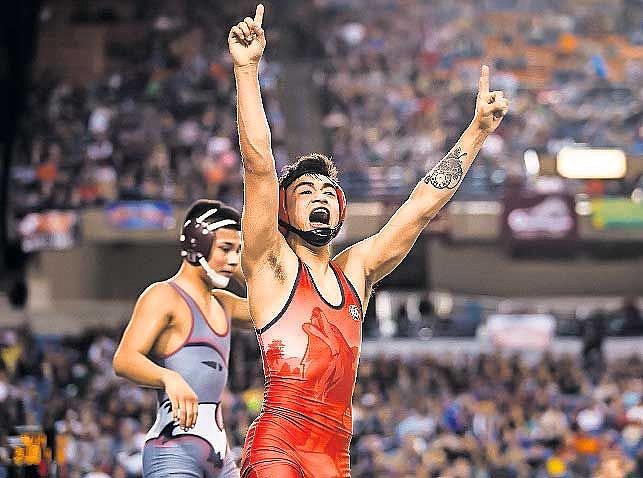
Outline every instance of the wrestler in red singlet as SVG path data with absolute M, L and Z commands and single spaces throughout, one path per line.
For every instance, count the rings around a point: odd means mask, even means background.
M 311 477 L 350 477 L 348 449 L 352 430 L 351 403 L 360 349 L 362 314 L 359 297 L 341 270 L 330 262 L 341 288 L 342 302 L 336 305 L 328 303 L 317 289 L 306 265 L 300 261 L 298 274 L 289 301 L 279 315 L 270 323 L 257 331 L 266 377 L 263 410 L 248 432 L 241 467 L 251 464 L 260 469 L 262 463 L 269 464 L 275 460 L 292 463 L 292 467 Z
M 233 62 L 237 89 L 237 122 L 244 169 L 244 205 L 242 221 L 243 251 L 242 266 L 248 287 L 248 303 L 262 352 L 266 384 L 262 412 L 248 432 L 243 452 L 241 474 L 245 478 L 346 478 L 350 476 L 349 447 L 351 436 L 351 403 L 361 342 L 362 306 L 366 308 L 374 285 L 397 267 L 407 254 L 426 225 L 454 194 L 485 140 L 499 125 L 508 108 L 508 103 L 501 91 L 489 92 L 489 69 L 482 67 L 474 118 L 453 148 L 418 183 L 409 197 L 379 231 L 332 256 L 330 244 L 344 222 L 346 200 L 333 162 L 323 154 L 311 153 L 284 167 L 278 180 L 271 145 L 270 133 L 260 93 L 259 64 L 267 42 L 262 25 L 264 10 L 259 4 L 254 19 L 248 17 L 231 28 L 228 43 Z

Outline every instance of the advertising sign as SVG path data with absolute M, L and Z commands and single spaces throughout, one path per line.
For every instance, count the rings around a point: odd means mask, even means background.
M 555 194 L 529 194 L 508 196 L 505 200 L 503 219 L 503 228 L 506 238 L 512 241 L 555 241 L 575 239 L 578 233 L 573 197 L 557 193 Z
M 18 232 L 20 236 L 22 249 L 26 252 L 30 252 L 44 250 L 62 250 L 71 248 L 77 243 L 79 234 L 79 221 L 78 214 L 74 211 L 68 211 L 52 210 L 50 211 L 29 213 L 20 220 L 18 224 Z
M 554 316 L 546 314 L 522 314 L 518 315 L 508 314 L 495 314 L 488 317 L 485 328 L 485 334 L 489 340 L 495 347 L 512 350 L 529 350 L 536 351 L 546 349 L 551 343 L 554 336 L 556 325 Z
M 112 227 L 117 229 L 132 230 L 160 230 L 171 229 L 175 226 L 175 222 L 173 208 L 170 204 L 162 201 L 122 201 L 109 204 L 106 208 L 106 215 L 108 224 Z
M 637 203 L 628 198 L 603 198 L 591 200 L 591 216 L 592 224 L 597 230 L 620 229 L 643 229 L 643 203 Z

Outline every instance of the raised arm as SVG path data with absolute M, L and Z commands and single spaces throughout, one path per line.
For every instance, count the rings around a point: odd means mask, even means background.
M 378 233 L 342 252 L 337 258 L 338 262 L 351 262 L 353 267 L 363 271 L 366 284 L 374 284 L 392 271 L 405 257 L 421 232 L 435 215 L 453 196 L 485 140 L 498 126 L 507 112 L 509 104 L 502 91 L 489 92 L 489 69 L 485 64 L 481 71 L 474 118 L 455 145 L 440 162 L 436 164 L 416 186 L 410 196 Z
M 266 43 L 266 39 L 262 26 L 264 7 L 260 3 L 257 7 L 254 19 L 247 17 L 231 29 L 228 39 L 230 52 L 233 58 L 237 92 L 237 118 L 240 146 L 244 170 L 244 204 L 242 220 L 244 247 L 242 265 L 246 274 L 250 274 L 254 265 L 259 261 L 282 239 L 278 231 L 278 184 L 271 144 L 270 132 L 262 102 L 259 81 L 259 65 Z

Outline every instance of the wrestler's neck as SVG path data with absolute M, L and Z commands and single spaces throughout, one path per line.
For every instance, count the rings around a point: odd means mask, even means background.
M 291 248 L 300 260 L 306 264 L 311 269 L 316 272 L 325 273 L 329 266 L 331 258 L 331 248 L 330 244 L 324 246 L 316 247 L 308 243 L 297 235 L 292 233 L 287 236 L 287 241 Z
M 177 282 L 179 286 L 182 286 L 188 293 L 192 293 L 205 298 L 211 296 L 212 285 L 201 267 L 191 265 L 186 261 L 184 259 L 179 270 L 170 280 Z

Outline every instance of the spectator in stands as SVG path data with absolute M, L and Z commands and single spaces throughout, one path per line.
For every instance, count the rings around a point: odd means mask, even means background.
M 458 195 L 480 198 L 498 197 L 509 180 L 523 182 L 526 174 L 522 158 L 526 148 L 553 155 L 564 145 L 574 141 L 597 146 L 617 146 L 634 155 L 640 154 L 643 99 L 637 92 L 642 69 L 635 22 L 628 22 L 622 2 L 588 6 L 567 0 L 560 2 L 488 2 L 414 1 L 399 3 L 359 0 L 355 2 L 318 1 L 289 10 L 275 30 L 275 39 L 282 47 L 287 33 L 296 41 L 323 45 L 323 54 L 314 46 L 305 55 L 323 55 L 315 61 L 326 134 L 332 155 L 344 173 L 343 183 L 351 197 L 405 196 L 418 174 L 431 168 L 464 127 L 459 120 L 468 113 L 475 84 L 477 63 L 493 55 L 496 86 L 508 92 L 514 107 L 499 135 L 489 138 L 478 162 L 468 174 Z M 36 208 L 92 205 L 117 198 L 150 198 L 188 202 L 211 191 L 219 191 L 227 202 L 239 206 L 240 176 L 234 145 L 224 160 L 211 150 L 212 138 L 223 138 L 236 145 L 228 58 L 216 46 L 230 15 L 235 16 L 244 7 L 237 2 L 213 11 L 204 4 L 160 2 L 155 8 L 121 12 L 113 19 L 137 21 L 147 27 L 146 39 L 134 48 L 110 45 L 105 56 L 111 66 L 97 82 L 78 88 L 46 71 L 36 80 L 14 165 L 15 208 L 19 215 Z M 277 167 L 285 163 L 285 116 L 278 92 L 281 64 L 264 63 L 262 91 L 272 129 Z M 166 147 L 167 167 L 161 172 L 149 160 L 160 143 Z M 438 98 L 452 106 L 446 117 L 437 122 Z M 309 27 L 304 38 L 290 27 L 303 23 Z M 508 21 L 483 22 L 488 14 Z M 491 25 L 483 32 L 475 26 L 482 23 Z M 286 55 L 294 49 L 286 47 L 279 51 Z
M 640 357 L 609 362 L 602 380 L 594 386 L 573 357 L 545 357 L 531 366 L 514 357 L 491 356 L 398 358 L 382 356 L 362 358 L 355 393 L 352 475 L 356 477 L 377 476 L 508 476 L 563 476 L 585 478 L 595 472 L 608 473 L 616 464 L 632 477 L 640 475 L 643 452 L 643 406 L 641 382 L 643 363 Z M 16 433 L 16 427 L 29 421 L 46 431 L 60 459 L 59 470 L 67 474 L 101 472 L 111 476 L 138 477 L 143 430 L 150 426 L 155 408 L 155 394 L 116 378 L 105 366 L 104 358 L 113 353 L 114 333 L 94 332 L 77 339 L 28 339 L 29 346 L 16 349 L 10 333 L 3 347 L 3 357 L 13 356 L 16 367 L 0 369 L 0 449 L 6 447 L 7 437 Z M 230 391 L 225 412 L 232 452 L 239 453 L 249 424 L 259 411 L 261 400 L 261 370 L 246 365 L 257 361 L 255 337 L 239 333 L 234 337 L 235 349 L 231 356 Z M 31 350 L 43 350 L 42 358 L 32 367 Z

